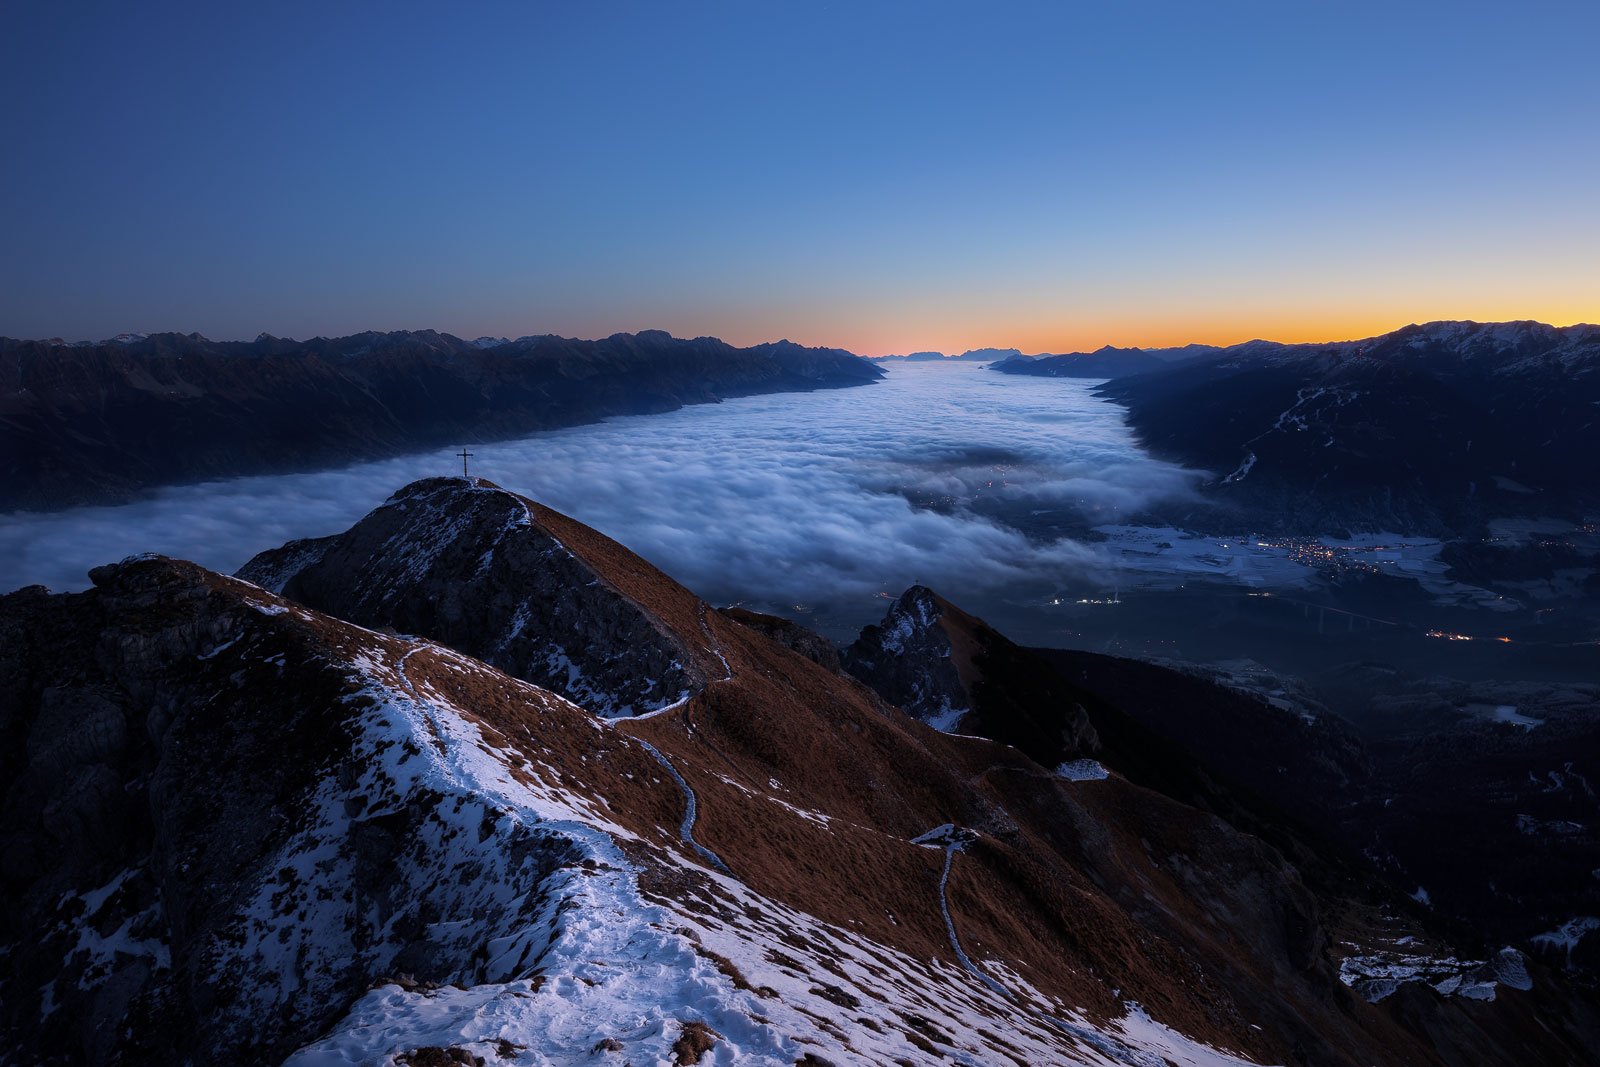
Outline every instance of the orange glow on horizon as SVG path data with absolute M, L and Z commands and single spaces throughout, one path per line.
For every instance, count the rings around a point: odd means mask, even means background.
M 1133 321 L 1080 321 L 1069 325 L 1060 323 L 999 326 L 992 330 L 910 331 L 843 327 L 831 338 L 824 330 L 788 334 L 789 338 L 808 345 L 841 347 L 862 355 L 877 356 L 935 350 L 950 355 L 981 348 L 1015 348 L 1026 354 L 1088 352 L 1109 345 L 1120 348 L 1164 348 L 1195 344 L 1227 346 L 1258 339 L 1291 344 L 1340 342 L 1378 336 L 1414 323 L 1445 320 L 1488 322 L 1532 320 L 1556 326 L 1600 322 L 1600 307 L 1534 310 L 1486 309 L 1470 314 L 1446 310 L 1408 316 L 1385 313 L 1316 316 L 1269 315 L 1250 317 L 1151 317 Z M 757 333 L 733 343 L 755 343 L 782 335 L 763 336 Z M 860 339 L 850 344 L 851 335 Z

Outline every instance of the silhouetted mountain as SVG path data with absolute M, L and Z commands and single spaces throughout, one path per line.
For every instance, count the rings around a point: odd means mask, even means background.
M 1600 453 L 1600 327 L 1581 325 L 1561 329 L 1533 322 L 1502 323 L 1434 322 L 1359 341 L 1304 346 L 1251 342 L 1202 359 L 1106 384 L 1100 393 L 1127 406 L 1128 420 L 1147 447 L 1160 456 L 1217 472 L 1209 491 L 1217 501 L 1247 510 L 1251 528 L 1308 532 L 1353 528 L 1450 533 L 1474 528 L 1489 516 L 1526 513 L 1577 518 L 1600 505 L 1593 457 Z
M 1091 353 L 1047 354 L 1032 356 L 1017 355 L 993 364 L 990 369 L 1005 373 L 1045 377 L 1066 377 L 1111 379 L 1157 371 L 1174 362 L 1216 354 L 1223 350 L 1215 346 L 1193 344 L 1177 348 L 1154 349 L 1103 347 Z
M 894 354 L 871 357 L 867 357 L 877 361 L 922 362 L 937 362 L 949 358 L 944 353 L 935 351 L 920 351 L 907 354 Z
M 922 586 L 913 586 L 898 598 L 880 624 L 867 627 L 843 655 L 844 668 L 889 701 L 938 729 L 984 736 L 1014 746 L 1044 766 L 1054 767 L 1074 758 L 1093 756 L 1101 746 L 1088 714 L 1052 671 L 1033 669 L 1032 656 L 984 623 Z
M 738 349 L 713 338 L 677 339 L 657 330 L 590 341 L 541 336 L 485 345 L 426 330 L 296 341 L 263 335 L 253 342 L 211 342 L 198 335 L 157 334 L 86 346 L 0 338 L 0 510 L 52 508 L 125 499 L 150 486 L 235 475 L 287 471 L 383 457 L 450 444 L 501 439 L 616 415 L 655 412 L 758 393 L 867 384 L 882 375 L 872 364 L 840 350 L 805 347 L 784 341 Z
M 922 351 L 901 355 L 890 355 L 869 357 L 877 361 L 898 362 L 929 362 L 964 361 L 968 362 L 987 361 L 997 358 L 1002 358 L 1005 354 L 1014 350 L 981 349 L 969 351 L 956 356 L 934 351 Z

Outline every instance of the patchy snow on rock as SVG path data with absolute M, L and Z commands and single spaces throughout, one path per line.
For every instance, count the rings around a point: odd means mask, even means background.
M 903 609 L 893 621 L 893 625 L 885 628 L 880 639 L 881 648 L 892 654 L 899 655 L 905 652 L 907 642 L 920 632 L 932 627 L 938 620 L 937 607 L 928 596 L 909 596 L 904 598 Z
M 1091 759 L 1078 759 L 1061 763 L 1054 772 L 1065 780 L 1077 782 L 1103 780 L 1109 778 L 1109 771 L 1098 761 Z
M 1521 953 L 1510 947 L 1504 948 L 1491 960 L 1463 960 L 1453 956 L 1432 954 L 1414 937 L 1404 937 L 1385 947 L 1361 949 L 1348 942 L 1341 943 L 1344 948 L 1358 950 L 1340 960 L 1340 980 L 1372 1004 L 1382 1001 L 1407 983 L 1424 983 L 1441 995 L 1486 1001 L 1495 1001 L 1498 984 L 1520 990 L 1533 988 Z
M 1527 970 L 1526 959 L 1522 953 L 1513 947 L 1508 946 L 1501 949 L 1492 962 L 1497 982 L 1509 988 L 1521 991 L 1530 991 L 1533 987 L 1533 981 Z
M 125 917 L 107 933 L 100 932 L 122 913 L 116 908 L 107 908 L 129 882 L 141 873 L 138 868 L 126 868 L 96 889 L 81 893 L 65 893 L 56 906 L 56 933 L 76 940 L 63 959 L 59 976 L 46 992 L 46 1015 L 54 1008 L 56 983 L 71 980 L 81 991 L 95 990 L 113 978 L 118 957 L 144 958 L 151 970 L 165 970 L 171 967 L 171 952 L 164 939 L 165 929 L 160 913 L 159 899 L 152 899 L 147 907 Z
M 1533 944 L 1544 948 L 1562 952 L 1569 967 L 1573 953 L 1587 934 L 1600 929 L 1600 917 L 1582 916 L 1567 921 L 1554 930 L 1534 936 L 1531 940 Z
M 491 1042 L 511 1042 L 521 1063 L 586 1062 L 598 1035 L 616 1037 L 642 1062 L 666 1061 L 685 1020 L 702 1022 L 720 1034 L 728 1051 L 756 1063 L 793 1063 L 793 1044 L 771 1027 L 755 1022 L 755 1001 L 699 956 L 666 912 L 641 900 L 633 871 L 613 839 L 628 834 L 584 799 L 514 773 L 466 714 L 442 693 L 407 676 L 406 661 L 423 649 L 482 671 L 480 665 L 429 646 L 416 646 L 392 664 L 369 657 L 371 708 L 362 720 L 370 768 L 348 791 L 331 786 L 306 832 L 280 861 L 297 889 L 258 899 L 241 953 L 264 971 L 313 983 L 336 952 L 361 953 L 370 973 L 405 970 L 398 914 L 374 928 L 338 887 L 357 884 L 347 844 L 355 828 L 346 803 L 350 792 L 404 807 L 436 794 L 410 863 L 393 865 L 388 876 L 412 884 L 385 887 L 392 900 L 427 900 L 441 920 L 425 925 L 423 939 L 477 961 L 452 984 L 426 990 L 384 985 L 362 997 L 332 1032 L 289 1059 L 295 1065 L 381 1063 L 398 1052 L 429 1045 L 456 1046 L 486 1056 Z M 358 948 L 349 934 L 364 927 L 376 940 Z M 517 683 L 536 699 L 559 703 L 561 698 Z M 298 908 L 285 915 L 276 908 L 280 894 Z
M 971 709 L 964 707 L 954 707 L 947 696 L 941 696 L 938 710 L 922 717 L 927 724 L 937 730 L 948 733 L 954 732 L 962 719 Z

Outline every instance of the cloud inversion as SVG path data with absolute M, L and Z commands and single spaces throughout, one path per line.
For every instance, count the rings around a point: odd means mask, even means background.
M 1190 492 L 1199 474 L 1149 458 L 1136 446 L 1114 406 L 1093 398 L 1082 381 L 1006 377 L 970 365 L 893 367 L 886 381 L 862 388 L 754 397 L 475 446 L 474 472 L 546 503 L 612 535 L 714 603 L 742 601 L 767 608 L 829 605 L 857 623 L 879 612 L 876 593 L 897 593 L 916 579 L 975 600 L 1020 583 L 1044 592 L 1072 580 L 1090 579 L 1105 560 L 1092 544 L 1027 537 L 1004 517 L 1061 513 L 1110 522 L 1145 505 Z M 155 551 L 231 572 L 257 551 L 291 539 L 341 531 L 413 478 L 452 473 L 454 460 L 444 451 L 308 474 L 246 478 L 166 489 L 137 504 L 7 517 L 0 536 L 0 589 L 39 581 L 57 590 L 85 588 L 88 568 L 138 552 Z

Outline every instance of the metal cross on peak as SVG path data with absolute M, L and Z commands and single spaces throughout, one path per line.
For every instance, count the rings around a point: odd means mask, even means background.
M 476 455 L 463 447 L 462 451 L 458 454 L 462 460 L 463 466 L 463 478 L 469 477 L 468 472 L 468 459 Z

